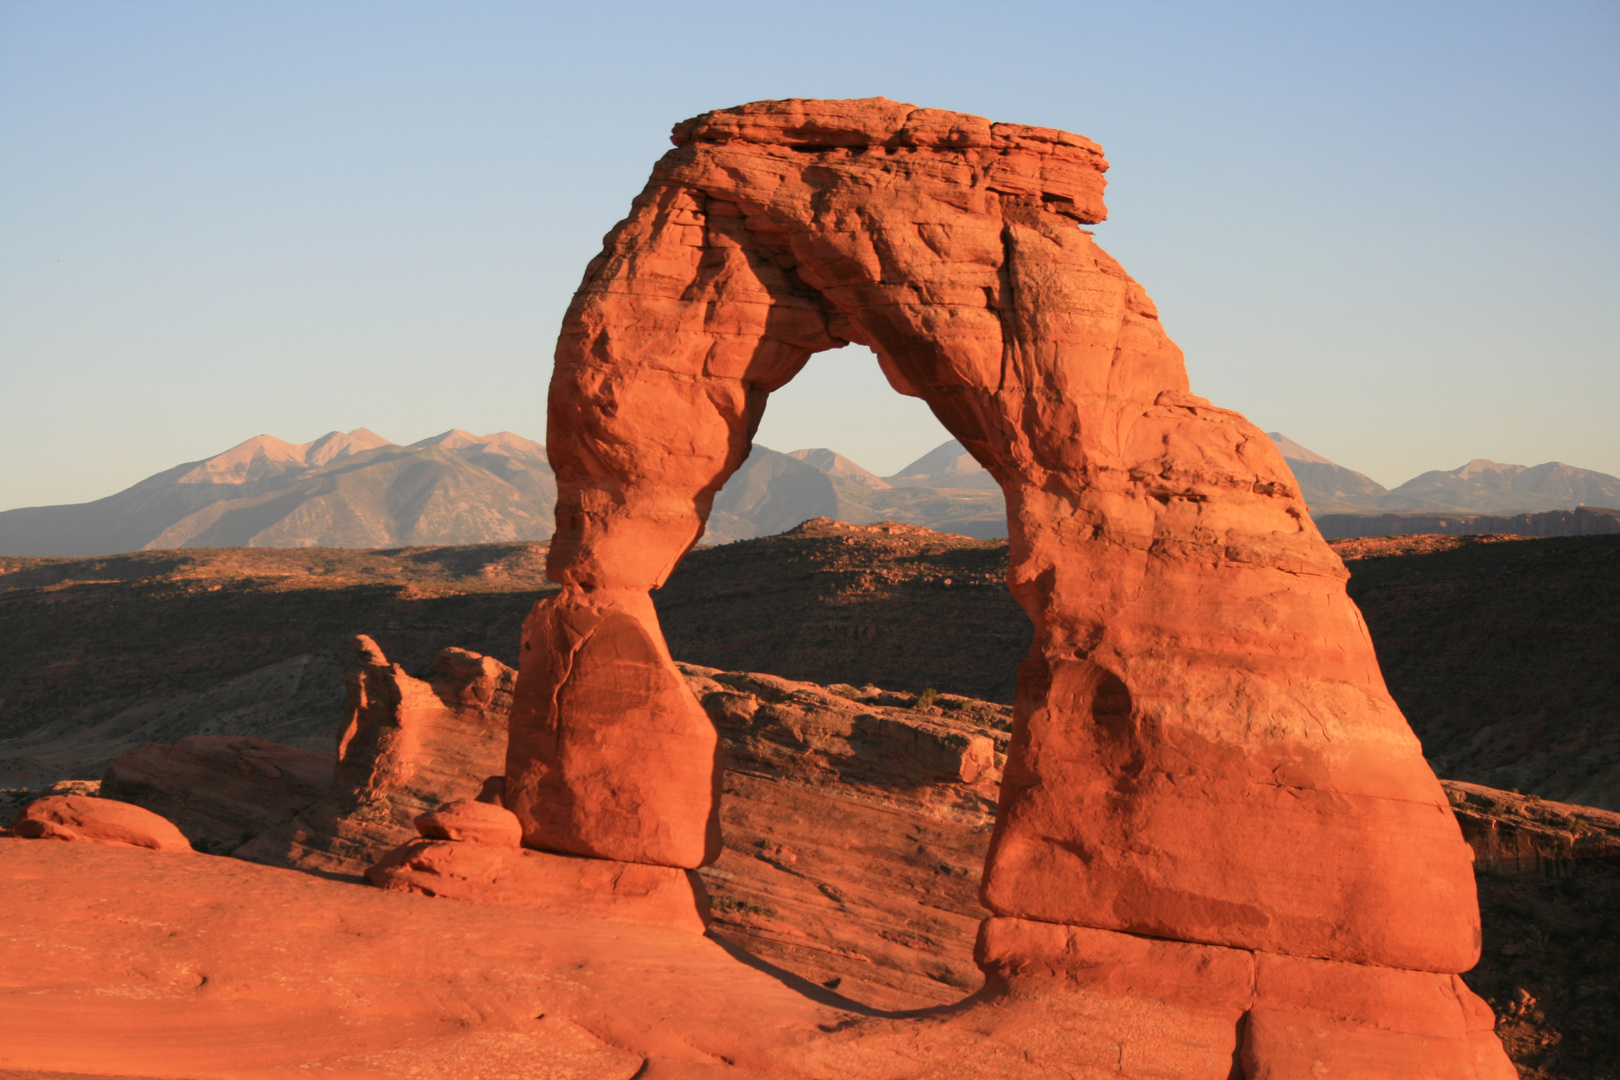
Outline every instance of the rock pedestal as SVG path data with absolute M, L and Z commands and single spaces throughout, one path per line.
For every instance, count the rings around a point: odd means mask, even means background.
M 921 398 L 1005 491 L 1012 558 L 1008 584 L 1034 624 L 1034 644 L 1019 673 L 1017 718 L 982 895 L 996 917 L 1185 943 L 1254 958 L 1253 1030 L 1244 1043 L 1250 1075 L 1290 1075 L 1297 1017 L 1324 1008 L 1323 979 L 1354 998 L 1410 976 L 1438 987 L 1476 961 L 1480 937 L 1469 856 L 1445 797 L 1384 685 L 1365 625 L 1345 592 L 1346 570 L 1319 535 L 1280 452 L 1253 424 L 1190 393 L 1182 360 L 1145 291 L 1079 227 L 1104 218 L 1102 151 L 1080 136 L 876 100 L 762 102 L 704 115 L 675 127 L 674 143 L 586 273 L 560 334 L 549 400 L 548 448 L 560 489 L 548 571 L 565 589 L 529 619 L 507 763 L 508 797 L 531 847 L 692 867 L 714 852 L 713 745 L 669 660 L 647 596 L 699 538 L 715 493 L 745 458 L 769 397 L 817 352 L 854 342 L 871 348 L 896 391 Z
M 364 873 L 370 883 L 386 890 L 543 911 L 550 919 L 577 916 L 664 926 L 701 935 L 706 927 L 708 900 L 701 883 L 692 872 L 663 866 L 564 856 L 521 848 L 521 828 L 514 814 L 499 806 L 472 801 L 457 801 L 415 819 L 419 837 L 387 853 Z

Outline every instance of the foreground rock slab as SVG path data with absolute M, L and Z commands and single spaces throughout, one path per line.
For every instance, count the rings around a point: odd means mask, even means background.
M 1103 979 L 1086 986 L 1023 978 L 1010 991 L 919 1014 L 879 1014 L 830 993 L 798 991 L 759 962 L 684 930 L 404 894 L 201 854 L 163 855 L 131 849 L 0 839 L 0 970 L 11 974 L 0 990 L 6 1025 L 0 1071 L 157 1078 L 421 1077 L 425 1080 L 628 1080 L 632 1077 L 829 1080 L 1074 1080 L 1177 1078 L 1227 1080 L 1246 1046 L 1231 1013 L 1243 1005 L 1244 986 L 1218 965 L 1171 997 L 1161 984 L 1169 968 L 1155 963 L 1159 985 Z M 1465 1065 L 1419 1075 L 1470 1080 L 1509 1075 Z M 1197 949 L 1104 933 L 1126 950 Z M 1362 1080 L 1413 1076 L 1381 1069 L 1345 1072 Z

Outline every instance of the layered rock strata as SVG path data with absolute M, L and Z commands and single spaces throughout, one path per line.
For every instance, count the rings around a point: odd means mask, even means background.
M 526 623 L 507 762 L 508 800 L 533 848 L 682 867 L 699 866 L 718 852 L 714 741 L 670 661 L 648 598 L 700 536 L 716 492 L 745 458 L 768 399 L 817 352 L 854 342 L 871 348 L 896 391 L 921 398 L 1002 487 L 1008 503 L 1011 589 L 1034 623 L 1034 643 L 1020 670 L 1014 730 L 981 897 L 995 916 L 1357 967 L 1348 993 L 1377 995 L 1419 972 L 1446 977 L 1475 963 L 1480 934 L 1468 853 L 1446 799 L 1384 685 L 1364 622 L 1345 594 L 1346 570 L 1319 535 L 1279 450 L 1243 417 L 1190 394 L 1182 359 L 1143 289 L 1078 226 L 1103 220 L 1101 149 L 1082 137 L 877 100 L 758 102 L 688 120 L 585 276 L 560 333 L 549 401 L 548 448 L 560 489 L 548 574 L 564 588 Z M 1279 1009 L 1315 998 L 1285 978 L 1265 993 Z M 1260 1076 L 1294 1052 L 1271 1042 L 1249 1065 Z M 1369 1019 L 1338 1032 L 1340 1050 L 1354 1059 L 1357 1033 L 1382 1031 Z
M 382 889 L 544 911 L 551 917 L 577 915 L 664 926 L 701 934 L 706 927 L 707 897 L 694 874 L 667 867 L 556 855 L 521 848 L 521 828 L 514 814 L 495 804 L 458 800 L 415 819 L 419 837 L 389 852 L 365 872 L 366 880 Z

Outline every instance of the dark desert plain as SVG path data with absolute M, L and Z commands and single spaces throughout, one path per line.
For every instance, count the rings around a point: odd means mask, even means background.
M 1620 156 L 1620 15 L 1610 5 L 1308 8 L 1258 4 L 823 5 L 812 12 L 732 4 L 212 6 L 14 2 L 0 22 L 0 814 L 0 1078 L 78 1080 L 1620 1080 L 1620 444 L 1614 440 L 1620 227 L 1610 183 Z

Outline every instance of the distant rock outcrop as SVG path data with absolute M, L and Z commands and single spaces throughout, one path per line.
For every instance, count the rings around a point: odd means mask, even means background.
M 496 660 L 456 648 L 441 651 L 427 680 L 410 677 L 400 665 L 390 663 L 369 637 L 357 637 L 355 665 L 348 678 L 348 719 L 337 743 L 336 772 L 329 794 L 286 822 L 256 837 L 233 853 L 251 861 L 345 874 L 360 874 L 382 853 L 412 838 L 416 817 L 451 801 L 477 797 L 485 778 L 502 772 L 514 672 Z
M 1399 513 L 1338 513 L 1318 515 L 1315 520 L 1324 537 L 1332 539 L 1418 535 L 1460 536 L 1497 534 L 1530 537 L 1552 537 L 1620 534 L 1620 509 L 1580 507 L 1572 510 L 1559 510 L 1505 516 L 1484 514 L 1419 512 Z
M 1587 806 L 1558 802 L 1463 782 L 1442 781 L 1466 839 L 1475 852 L 1475 865 L 1482 872 L 1557 876 L 1573 872 L 1577 863 L 1601 860 L 1620 861 L 1620 812 Z

